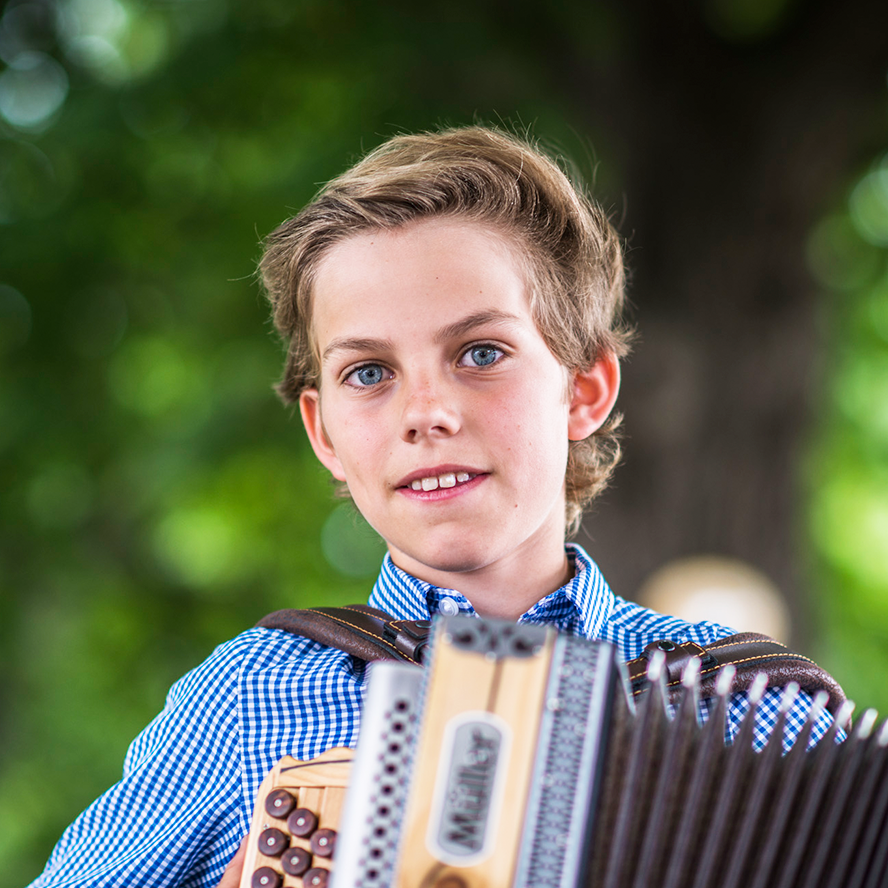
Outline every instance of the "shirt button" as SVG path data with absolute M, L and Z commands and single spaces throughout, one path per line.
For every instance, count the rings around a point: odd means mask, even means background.
M 454 616 L 458 614 L 460 610 L 457 602 L 451 598 L 443 598 L 439 603 L 439 612 L 446 616 Z

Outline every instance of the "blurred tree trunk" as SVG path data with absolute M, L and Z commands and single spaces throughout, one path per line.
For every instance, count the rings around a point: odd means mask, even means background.
M 817 323 L 818 291 L 805 266 L 806 241 L 814 223 L 841 198 L 850 174 L 885 147 L 888 3 L 796 3 L 791 18 L 770 38 L 744 43 L 729 43 L 706 25 L 698 4 L 653 2 L 608 4 L 622 48 L 605 67 L 591 68 L 580 48 L 568 42 L 548 47 L 562 83 L 575 85 L 575 102 L 586 107 L 591 129 L 603 127 L 620 141 L 609 152 L 622 167 L 620 177 L 628 197 L 620 227 L 630 244 L 631 294 L 640 331 L 638 347 L 625 368 L 621 405 L 626 415 L 625 461 L 603 503 L 588 517 L 579 541 L 588 543 L 615 589 L 630 598 L 648 573 L 673 557 L 700 553 L 719 553 L 744 559 L 765 572 L 784 590 L 795 619 L 796 642 L 805 640 L 807 615 L 802 562 L 800 467 L 805 441 L 818 407 L 823 356 Z

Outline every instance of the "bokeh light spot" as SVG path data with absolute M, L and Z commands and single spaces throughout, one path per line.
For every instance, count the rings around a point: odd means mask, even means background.
M 62 20 L 62 36 L 69 41 L 75 41 L 80 38 L 96 36 L 112 41 L 120 37 L 128 27 L 129 17 L 126 7 L 117 0 L 68 0 L 60 5 Z
M 385 553 L 385 545 L 382 540 L 350 503 L 344 503 L 335 508 L 323 526 L 321 533 L 321 544 L 323 555 L 331 566 L 344 575 L 357 578 L 374 576 L 378 572 L 381 561 Z
M 63 67 L 45 53 L 27 52 L 18 55 L 12 63 L 0 76 L 0 115 L 14 127 L 29 131 L 39 131 L 46 127 L 64 102 L 68 92 L 68 77 Z
M 814 229 L 807 244 L 807 258 L 809 267 L 817 279 L 824 285 L 832 289 L 847 290 L 858 288 L 872 281 L 881 267 L 881 254 L 872 245 L 862 240 L 850 218 L 842 213 L 826 218 Z
M 877 246 L 888 246 L 888 168 L 882 168 L 868 174 L 857 184 L 852 193 L 849 204 L 852 219 L 857 230 L 864 239 Z
M 680 617 L 691 622 L 711 620 L 739 631 L 758 631 L 782 641 L 788 641 L 790 629 L 788 609 L 778 588 L 763 574 L 745 562 L 719 556 L 709 555 L 678 559 L 665 565 L 651 575 L 639 590 L 639 601 L 660 612 Z
M 169 340 L 157 337 L 137 339 L 120 348 L 116 354 L 109 372 L 109 382 L 112 392 L 121 404 L 148 417 L 158 417 L 174 409 L 198 405 L 203 399 L 205 380 L 199 364 Z
M 868 604 L 883 614 L 888 614 L 888 534 L 888 479 L 878 479 L 861 472 L 832 473 L 829 477 L 822 477 L 821 485 L 815 492 L 812 505 L 812 529 L 821 551 L 836 567 L 857 579 L 858 594 L 869 599 Z
M 166 21 L 160 14 L 146 10 L 142 10 L 138 20 L 130 29 L 122 48 L 128 67 L 130 76 L 135 77 L 147 74 L 156 69 L 167 57 L 170 47 L 170 37 Z
M 175 510 L 160 522 L 153 539 L 155 552 L 160 561 L 180 580 L 188 585 L 201 587 L 208 586 L 231 577 L 241 559 L 237 532 L 231 517 L 222 511 L 209 507 L 184 507 Z
M 888 355 L 880 351 L 859 350 L 851 355 L 837 373 L 834 382 L 836 403 L 840 411 L 858 427 L 858 432 L 882 441 L 883 445 L 888 445 Z
M 61 37 L 67 56 L 75 63 L 90 70 L 98 79 L 110 84 L 118 84 L 154 70 L 168 55 L 170 36 L 165 15 L 147 5 L 131 5 L 115 0 L 68 0 L 63 7 Z
M 127 69 L 125 62 L 117 46 L 105 37 L 94 34 L 88 34 L 71 41 L 68 48 L 68 55 L 76 64 L 92 69 L 94 73 L 100 74 L 104 80 L 113 83 L 122 81 L 126 79 Z

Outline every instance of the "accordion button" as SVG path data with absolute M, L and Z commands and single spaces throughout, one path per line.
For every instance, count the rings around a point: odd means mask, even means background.
M 331 829 L 320 829 L 312 835 L 310 842 L 311 849 L 317 855 L 321 857 L 332 857 L 334 852 L 336 836 L 336 831 Z
M 311 863 L 311 856 L 304 848 L 291 848 L 283 853 L 281 860 L 281 864 L 284 871 L 287 875 L 299 876 L 303 875 L 309 868 Z
M 282 878 L 275 870 L 270 867 L 261 867 L 254 872 L 251 881 L 251 888 L 281 888 L 282 884 Z
M 322 868 L 311 868 L 303 877 L 303 885 L 307 888 L 326 888 L 329 877 L 329 871 Z
M 285 790 L 276 790 L 267 796 L 265 802 L 265 810 L 270 816 L 282 819 L 286 817 L 292 811 L 296 804 L 296 800 L 292 794 Z
M 274 828 L 265 829 L 259 836 L 258 841 L 259 850 L 264 854 L 271 857 L 276 857 L 281 855 L 289 846 L 289 840 L 285 833 L 278 829 Z
M 311 835 L 317 828 L 318 824 L 318 820 L 315 814 L 306 808 L 296 808 L 289 816 L 287 823 L 290 832 L 297 837 L 304 838 Z

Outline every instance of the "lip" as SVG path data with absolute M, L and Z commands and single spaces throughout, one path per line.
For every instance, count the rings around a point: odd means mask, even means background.
M 460 497 L 475 489 L 489 477 L 489 473 L 463 466 L 448 465 L 416 471 L 404 478 L 396 489 L 396 493 L 411 501 L 430 503 L 441 502 Z M 455 473 L 464 472 L 474 476 L 465 482 L 457 483 L 454 487 L 448 488 L 439 487 L 432 491 L 415 490 L 410 486 L 413 481 L 449 473 Z
M 483 470 L 462 465 L 448 464 L 444 465 L 416 470 L 395 483 L 396 490 L 406 488 L 414 492 L 410 486 L 414 481 L 430 477 L 439 477 L 445 474 L 452 474 L 465 473 L 476 476 L 487 475 Z M 474 478 L 467 482 L 463 482 L 463 486 L 473 483 Z M 451 490 L 457 489 L 460 485 L 455 488 L 444 488 Z
M 411 501 L 418 502 L 433 503 L 446 501 L 465 495 L 484 483 L 489 476 L 486 472 L 473 476 L 469 481 L 458 483 L 453 488 L 443 488 L 439 487 L 432 491 L 416 490 L 409 486 L 397 488 L 396 493 Z

